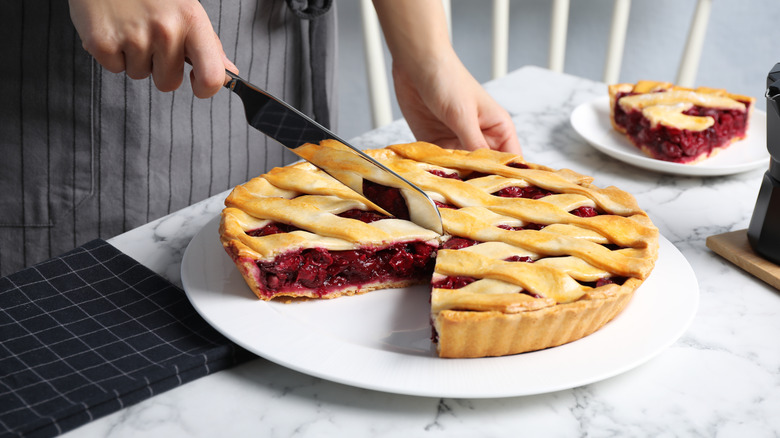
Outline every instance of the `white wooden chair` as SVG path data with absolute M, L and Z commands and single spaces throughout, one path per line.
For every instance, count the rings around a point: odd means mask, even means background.
M 379 23 L 371 0 L 361 0 L 361 10 L 370 102 L 374 129 L 392 122 L 392 108 L 388 80 L 386 73 L 383 45 Z M 713 0 L 697 0 L 697 5 L 690 25 L 687 39 L 679 66 L 676 81 L 678 85 L 689 87 L 693 85 L 700 60 L 702 48 Z M 603 83 L 614 83 L 618 81 L 622 61 L 624 45 L 630 10 L 631 0 L 614 0 L 613 12 L 603 76 Z M 510 7 L 510 0 L 492 0 L 492 78 L 499 78 L 507 73 Z M 548 69 L 563 73 L 570 0 L 552 0 Z M 448 20 L 448 27 L 451 31 L 451 0 L 443 0 L 445 10 Z

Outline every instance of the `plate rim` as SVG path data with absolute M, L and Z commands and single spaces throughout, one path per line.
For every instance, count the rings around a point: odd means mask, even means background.
M 268 303 L 257 299 L 246 284 L 230 258 L 222 251 L 217 232 L 218 216 L 206 224 L 192 239 L 185 250 L 181 266 L 182 285 L 188 299 L 199 314 L 214 328 L 236 344 L 257 355 L 287 368 L 319 378 L 355 387 L 403 395 L 471 399 L 497 398 L 534 395 L 568 389 L 608 379 L 637 367 L 655 357 L 679 339 L 691 324 L 698 309 L 699 291 L 694 271 L 683 255 L 671 242 L 659 235 L 659 261 L 665 256 L 664 263 L 671 263 L 686 272 L 684 276 L 675 275 L 676 284 L 684 293 L 685 313 L 677 315 L 674 327 L 667 327 L 664 339 L 655 339 L 652 348 L 628 360 L 622 360 L 619 366 L 581 375 L 574 375 L 555 383 L 530 385 L 525 382 L 506 382 L 487 388 L 468 385 L 458 388 L 447 377 L 479 374 L 478 378 L 482 380 L 486 370 L 504 378 L 508 370 L 515 371 L 536 362 L 547 363 L 564 363 L 567 355 L 580 354 L 579 360 L 594 360 L 581 349 L 594 346 L 605 347 L 598 339 L 620 330 L 620 326 L 604 331 L 610 324 L 614 327 L 630 310 L 644 284 L 638 290 L 624 311 L 594 334 L 568 344 L 544 350 L 503 357 L 468 359 L 445 359 L 377 350 L 361 345 L 344 345 L 346 341 L 325 342 L 340 352 L 358 353 L 360 360 L 348 363 L 331 356 L 313 365 L 312 357 L 304 358 L 290 353 L 291 347 L 309 348 L 310 342 L 324 342 L 310 333 L 301 338 L 286 336 L 264 339 L 262 347 L 245 339 L 246 333 L 241 333 L 223 320 L 215 321 L 213 309 L 198 289 L 193 275 L 206 275 L 201 265 L 196 268 L 198 257 L 208 253 L 208 240 L 213 244 L 211 257 L 218 248 L 222 261 L 222 266 L 230 276 L 237 276 L 245 288 L 241 293 L 252 295 L 247 303 L 258 308 L 267 307 L 259 316 L 270 316 Z M 421 371 L 431 379 L 424 384 L 414 380 L 414 376 L 399 374 L 399 366 L 404 372 Z M 367 363 L 385 367 L 369 378 L 359 373 Z M 244 320 L 231 318 L 230 324 L 241 324 Z M 645 283 L 652 280 L 655 270 Z M 291 334 L 301 335 L 294 329 Z
M 645 169 L 663 173 L 690 176 L 724 176 L 747 172 L 762 167 L 767 167 L 770 160 L 768 150 L 762 159 L 726 166 L 715 166 L 707 165 L 707 160 L 691 165 L 658 160 L 642 155 L 622 134 L 614 133 L 620 135 L 621 143 L 627 147 L 628 151 L 603 144 L 592 136 L 588 130 L 584 128 L 583 123 L 588 111 L 595 111 L 609 108 L 609 96 L 601 96 L 577 105 L 571 113 L 569 120 L 575 132 L 591 146 L 597 150 L 620 161 Z M 760 128 L 766 126 L 766 113 L 754 107 L 750 129 L 756 129 L 766 135 Z M 757 122 L 761 127 L 755 128 Z M 609 135 L 612 134 L 612 128 Z

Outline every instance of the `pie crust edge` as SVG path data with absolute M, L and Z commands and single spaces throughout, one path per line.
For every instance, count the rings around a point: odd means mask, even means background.
M 597 331 L 621 313 L 631 300 L 636 289 L 643 281 L 636 279 L 629 279 L 625 284 L 614 288 L 610 294 L 597 298 L 585 299 L 526 312 L 514 313 L 445 310 L 440 312 L 434 323 L 438 338 L 437 350 L 440 357 L 451 358 L 471 358 L 510 355 L 541 350 L 566 344 L 583 338 Z

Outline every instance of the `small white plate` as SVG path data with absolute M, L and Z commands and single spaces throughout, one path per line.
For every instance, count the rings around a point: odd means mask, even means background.
M 537 394 L 572 388 L 605 379 L 627 371 L 647 361 L 675 342 L 688 327 L 696 313 L 699 291 L 694 272 L 684 257 L 668 240 L 661 238 L 659 259 L 654 271 L 623 312 L 597 332 L 580 340 L 551 349 L 505 357 L 470 359 L 440 359 L 430 339 L 428 288 L 424 286 L 375 292 L 357 296 L 287 304 L 257 300 L 218 241 L 218 217 L 208 223 L 192 240 L 183 257 L 181 273 L 183 285 L 189 299 L 200 314 L 216 329 L 247 350 L 286 367 L 325 379 L 362 388 L 409 395 L 458 398 L 489 398 Z
M 571 124 L 578 133 L 596 149 L 618 160 L 643 168 L 666 173 L 693 176 L 719 176 L 739 173 L 762 167 L 768 168 L 769 158 L 766 142 L 766 113 L 755 109 L 752 114 L 747 137 L 710 158 L 695 164 L 682 164 L 653 159 L 646 156 L 633 145 L 626 136 L 614 130 L 610 121 L 610 112 L 608 96 L 604 96 L 580 105 L 571 113 Z

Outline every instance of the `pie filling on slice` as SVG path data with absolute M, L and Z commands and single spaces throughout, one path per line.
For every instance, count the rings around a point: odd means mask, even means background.
M 363 248 L 352 250 L 329 251 L 323 248 L 310 248 L 286 252 L 269 261 L 258 261 L 256 275 L 258 289 L 263 297 L 270 298 L 277 296 L 316 296 L 322 298 L 334 297 L 352 289 L 356 292 L 362 292 L 364 288 L 376 285 L 404 285 L 410 282 L 417 283 L 429 278 L 433 270 L 437 247 L 421 241 L 411 241 L 375 248 Z
M 675 86 L 666 82 L 640 81 L 636 84 L 618 84 L 609 86 L 611 124 L 616 130 L 626 135 L 632 143 L 650 157 L 661 160 L 687 164 L 693 164 L 711 156 L 735 142 L 745 138 L 755 98 L 728 93 L 724 90 L 701 87 L 694 90 Z
M 498 356 L 536 350 L 571 342 L 598 330 L 624 308 L 637 288 L 652 271 L 657 254 L 658 231 L 630 194 L 613 187 L 601 188 L 591 185 L 592 179 L 567 169 L 556 170 L 523 161 L 520 156 L 489 150 L 469 152 L 442 149 L 432 144 L 419 142 L 366 152 L 429 194 L 441 211 L 444 236 L 420 227 L 407 220 L 372 211 L 368 201 L 307 162 L 276 169 L 235 188 L 226 200 L 220 224 L 221 242 L 254 293 L 261 299 L 331 298 L 374 290 L 421 284 L 431 284 L 431 324 L 438 354 L 442 357 L 473 357 Z M 394 209 L 404 191 L 378 184 L 362 187 L 387 197 L 386 210 Z M 365 169 L 364 179 L 372 179 L 371 169 Z

